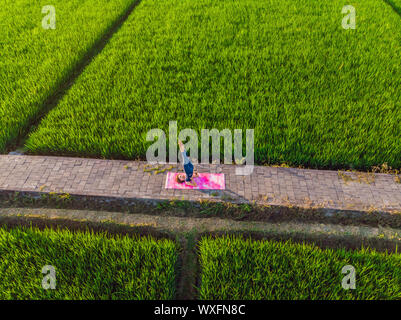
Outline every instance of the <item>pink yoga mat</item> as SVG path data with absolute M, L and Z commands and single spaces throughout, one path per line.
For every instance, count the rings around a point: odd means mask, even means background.
M 225 181 L 224 174 L 204 173 L 199 173 L 199 176 L 191 179 L 198 185 L 196 187 L 190 186 L 185 183 L 179 183 L 176 181 L 176 177 L 179 173 L 168 172 L 167 175 L 165 187 L 167 189 L 202 189 L 225 190 Z

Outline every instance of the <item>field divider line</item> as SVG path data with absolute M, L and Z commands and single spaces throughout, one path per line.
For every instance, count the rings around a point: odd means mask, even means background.
M 393 9 L 395 13 L 399 15 L 401 18 L 401 9 L 396 6 L 393 2 L 392 0 L 382 0 Z
M 25 151 L 25 142 L 29 135 L 39 124 L 44 117 L 54 108 L 58 105 L 59 101 L 63 98 L 66 93 L 74 84 L 77 78 L 81 75 L 84 70 L 92 61 L 104 48 L 112 37 L 121 27 L 134 10 L 141 2 L 141 0 L 133 0 L 132 4 L 128 8 L 94 44 L 85 54 L 81 60 L 77 62 L 76 66 L 72 70 L 69 75 L 67 75 L 65 79 L 61 80 L 60 84 L 46 100 L 43 105 L 37 117 L 33 119 L 27 129 L 22 132 L 16 142 L 6 150 L 9 152 L 13 151 L 23 155 Z
M 179 237 L 181 245 L 180 255 L 180 259 L 181 264 L 178 273 L 176 299 L 181 300 L 196 300 L 198 296 L 197 284 L 199 273 L 199 265 L 197 251 L 197 247 L 198 239 L 197 234 L 195 229 L 189 232 L 181 233 Z

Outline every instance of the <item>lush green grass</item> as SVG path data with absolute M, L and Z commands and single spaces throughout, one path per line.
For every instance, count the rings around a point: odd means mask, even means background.
M 78 62 L 83 58 L 85 54 L 111 25 L 125 12 L 134 0 L 55 0 L 50 3 L 56 10 L 56 30 L 45 30 L 42 26 L 42 20 L 45 16 L 42 12 L 42 7 L 50 4 L 44 0 L 2 0 L 0 8 L 0 152 L 4 152 L 6 145 L 14 142 L 29 126 L 43 107 L 43 103 L 70 74 Z
M 152 128 L 160 128 L 167 131 L 169 121 L 177 119 L 179 128 L 204 128 L 255 129 L 255 154 L 257 162 L 286 163 L 325 167 L 366 167 L 387 162 L 394 167 L 401 167 L 401 98 L 401 18 L 382 0 L 356 0 L 352 2 L 357 11 L 357 30 L 344 30 L 341 25 L 343 6 L 351 3 L 345 0 L 240 0 L 143 0 L 103 51 L 84 72 L 72 89 L 29 138 L 27 145 L 33 153 L 60 153 L 125 158 L 144 157 L 147 148 L 151 143 L 145 140 L 147 131 Z
M 364 249 L 359 251 L 333 250 L 329 249 L 323 250 L 312 245 L 296 244 L 289 242 L 265 241 L 255 241 L 232 237 L 213 238 L 203 238 L 199 244 L 201 271 L 200 299 L 401 299 L 401 256 L 397 254 L 380 253 Z M 344 290 L 341 285 L 344 275 L 340 272 L 345 265 L 352 265 L 356 271 L 356 290 Z
M 394 9 L 397 13 L 401 15 L 401 0 L 384 0 L 386 1 L 391 5 L 392 5 Z
M 175 294 L 175 266 L 177 258 L 177 249 L 175 243 L 169 240 L 161 240 L 157 241 L 150 238 L 131 238 L 127 236 L 115 236 L 111 237 L 104 234 L 95 234 L 88 232 L 73 232 L 66 230 L 46 230 L 14 228 L 9 230 L 0 228 L 0 299 L 173 299 Z M 44 265 L 53 265 L 56 270 L 56 289 L 43 290 L 41 283 L 44 276 L 41 272 Z

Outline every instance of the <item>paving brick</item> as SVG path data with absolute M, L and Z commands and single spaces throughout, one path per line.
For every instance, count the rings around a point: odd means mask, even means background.
M 155 199 L 167 199 L 173 197 L 179 199 L 197 200 L 201 198 L 217 198 L 210 193 L 193 190 L 165 190 L 164 185 L 167 172 L 154 175 L 143 171 L 146 162 L 73 158 L 65 157 L 29 156 L 20 156 L 0 155 L 0 190 L 25 191 L 37 191 L 43 186 L 42 192 L 61 191 L 71 193 L 102 196 L 133 197 L 139 197 Z M 199 168 L 199 172 L 223 172 L 226 176 L 226 190 L 234 200 L 261 201 L 267 196 L 270 202 L 280 205 L 297 204 L 313 201 L 313 205 L 321 205 L 339 209 L 357 209 L 364 210 L 370 207 L 384 210 L 401 211 L 401 184 L 395 183 L 394 176 L 385 174 L 376 174 L 374 183 L 369 184 L 362 182 L 346 182 L 341 179 L 336 171 L 256 166 L 251 176 L 241 176 L 235 174 L 235 165 L 203 165 Z M 171 172 L 182 171 L 181 165 L 177 165 Z

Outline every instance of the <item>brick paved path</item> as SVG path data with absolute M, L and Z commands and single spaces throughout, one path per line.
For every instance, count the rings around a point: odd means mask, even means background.
M 198 200 L 202 198 L 210 198 L 234 201 L 253 201 L 276 205 L 291 205 L 305 207 L 321 207 L 337 209 L 360 210 L 378 209 L 386 211 L 401 211 L 401 183 L 396 183 L 394 175 L 375 174 L 373 178 L 362 174 L 362 179 L 357 180 L 358 174 L 348 173 L 353 180 L 345 179 L 335 171 L 256 166 L 251 176 L 243 176 L 235 175 L 235 165 L 201 165 L 199 172 L 225 173 L 226 183 L 226 190 L 222 192 L 206 190 L 165 190 L 164 186 L 167 170 L 156 174 L 154 170 L 147 173 L 144 162 L 37 156 L 0 155 L 0 191 L 63 192 L 78 195 L 90 195 L 111 197 L 157 199 L 168 199 L 173 198 L 191 200 Z M 178 165 L 173 171 L 180 170 L 182 166 Z M 163 165 L 164 169 L 171 165 Z M 371 181 L 367 182 L 367 176 Z

